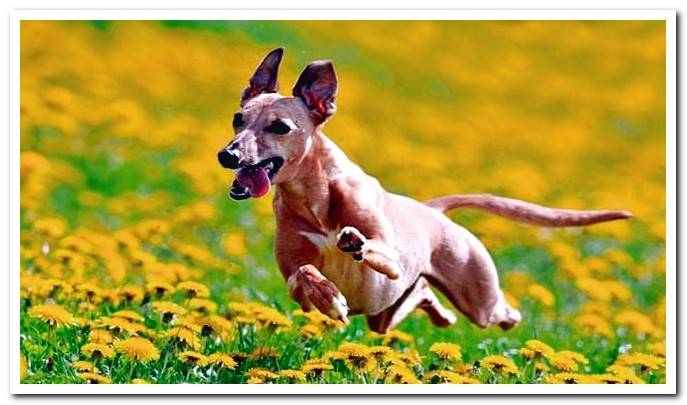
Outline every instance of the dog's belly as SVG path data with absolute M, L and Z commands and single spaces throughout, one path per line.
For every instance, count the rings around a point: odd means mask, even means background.
M 303 233 L 319 248 L 323 261 L 321 272 L 328 280 L 335 284 L 346 299 L 351 315 L 358 314 L 367 314 L 374 315 L 389 307 L 399 299 L 405 290 L 397 287 L 400 280 L 391 280 L 386 276 L 371 269 L 367 266 L 356 262 L 352 259 L 351 255 L 340 251 L 336 246 L 336 237 L 338 233 L 331 233 L 327 235 L 308 233 Z

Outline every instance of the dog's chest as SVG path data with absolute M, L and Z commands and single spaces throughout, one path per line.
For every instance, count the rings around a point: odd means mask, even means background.
M 319 249 L 323 262 L 321 272 L 326 278 L 336 285 L 347 301 L 352 314 L 359 313 L 374 314 L 388 307 L 394 295 L 387 287 L 388 280 L 382 275 L 364 265 L 353 260 L 350 254 L 340 251 L 336 246 L 338 231 L 332 231 L 325 234 L 319 233 L 301 232 Z

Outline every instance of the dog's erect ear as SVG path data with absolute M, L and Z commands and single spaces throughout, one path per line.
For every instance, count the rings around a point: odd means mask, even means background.
M 258 66 L 255 72 L 249 81 L 249 86 L 244 89 L 241 95 L 241 107 L 248 100 L 262 93 L 274 93 L 278 91 L 278 84 L 277 79 L 279 66 L 285 49 L 280 47 L 271 51 L 262 61 Z
M 296 84 L 293 89 L 293 96 L 301 99 L 309 109 L 313 118 L 317 124 L 322 123 L 336 111 L 335 101 L 338 85 L 338 81 L 331 61 L 317 61 L 309 64 L 301 74 Z

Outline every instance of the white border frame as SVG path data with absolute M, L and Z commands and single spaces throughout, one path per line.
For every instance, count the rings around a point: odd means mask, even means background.
M 9 78 L 10 133 L 9 138 L 9 227 L 9 278 L 10 315 L 9 385 L 11 394 L 287 394 L 550 394 L 677 394 L 676 357 L 677 263 L 676 257 L 677 227 L 676 205 L 677 201 L 676 64 L 676 10 L 396 10 L 380 10 L 18 10 L 10 13 Z M 20 140 L 20 110 L 19 105 L 20 83 L 20 21 L 25 20 L 64 20 L 68 19 L 145 20 L 188 20 L 454 20 L 664 20 L 666 24 L 666 276 L 666 345 L 668 349 L 665 385 L 499 385 L 495 387 L 491 385 L 356 385 L 354 389 L 349 385 L 264 385 L 230 384 L 112 385 L 55 384 L 51 385 L 20 384 L 19 376 L 19 301 L 19 281 L 20 181 L 19 170 Z

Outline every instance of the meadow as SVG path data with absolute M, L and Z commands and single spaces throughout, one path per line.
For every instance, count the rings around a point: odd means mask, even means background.
M 659 21 L 476 21 L 458 22 L 250 21 L 70 22 L 22 21 L 21 26 L 21 270 L 21 305 L 21 380 L 26 384 L 96 383 L 665 383 L 665 292 L 665 24 Z M 625 209 L 634 213 L 634 219 L 574 229 L 543 229 L 472 211 L 452 212 L 451 217 L 477 235 L 493 255 L 507 298 L 523 313 L 523 323 L 510 331 L 477 328 L 463 317 L 446 330 L 434 327 L 424 313 L 414 313 L 386 336 L 369 332 L 363 318 L 354 317 L 347 327 L 316 312 L 303 313 L 290 298 L 273 256 L 274 219 L 270 197 L 236 203 L 226 195 L 233 176 L 217 164 L 216 152 L 232 138 L 231 119 L 242 91 L 260 58 L 277 45 L 287 48 L 280 76 L 282 94 L 287 94 L 304 65 L 315 59 L 333 59 L 339 78 L 338 112 L 324 130 L 359 165 L 391 191 L 422 200 L 446 194 L 487 192 L 559 207 Z

